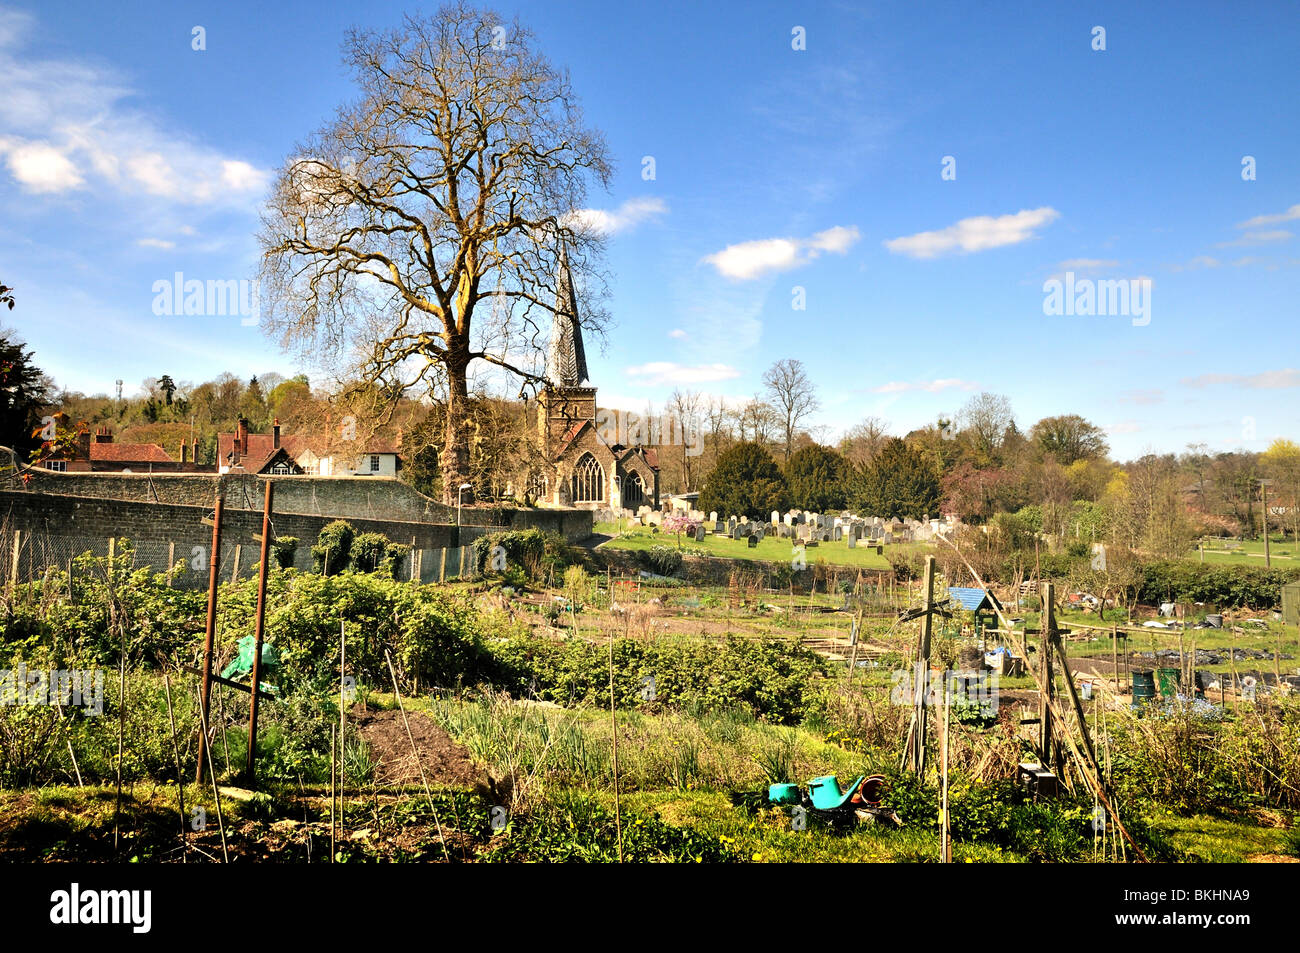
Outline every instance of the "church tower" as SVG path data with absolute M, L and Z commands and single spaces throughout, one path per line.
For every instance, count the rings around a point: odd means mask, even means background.
M 596 387 L 586 386 L 589 376 L 572 278 L 565 245 L 561 240 L 559 252 L 559 272 L 557 276 L 557 295 L 552 332 L 546 363 L 546 385 L 539 395 L 538 418 L 538 436 L 548 455 L 553 456 L 579 425 L 587 421 L 596 422 Z

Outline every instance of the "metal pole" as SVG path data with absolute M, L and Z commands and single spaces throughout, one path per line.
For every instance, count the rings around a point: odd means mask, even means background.
M 245 771 L 248 783 L 252 783 L 255 776 L 255 759 L 261 659 L 265 618 L 265 602 L 268 570 L 273 494 L 273 482 L 268 479 L 265 488 L 264 513 L 261 540 L 257 606 L 255 622 L 255 636 L 254 653 L 252 662 L 248 745 Z
M 215 500 L 212 541 L 209 563 L 209 585 L 200 704 L 203 727 L 199 741 L 196 776 L 196 783 L 202 783 L 204 773 L 211 690 L 212 662 L 216 620 L 221 523 L 224 501 L 223 495 L 218 491 Z

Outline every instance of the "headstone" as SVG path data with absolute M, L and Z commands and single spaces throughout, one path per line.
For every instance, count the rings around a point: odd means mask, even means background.
M 764 526 L 760 525 L 755 527 L 752 536 L 751 534 L 751 539 L 756 539 L 760 542 L 765 538 L 766 530 Z
M 759 539 L 758 535 L 749 535 L 747 543 L 748 548 L 752 549 L 757 547 Z
M 702 523 L 694 527 L 694 538 L 696 542 L 704 542 L 706 534 Z
M 771 516 L 770 523 L 774 525 L 780 521 L 780 512 L 775 510 L 771 512 Z
M 709 515 L 709 522 L 717 523 L 718 517 L 717 511 L 711 511 Z

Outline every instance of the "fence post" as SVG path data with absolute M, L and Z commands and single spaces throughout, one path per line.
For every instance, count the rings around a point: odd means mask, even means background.
M 444 545 L 440 552 L 439 582 L 443 584 L 446 580 L 447 549 Z
M 21 546 L 22 530 L 14 530 L 13 545 L 9 583 L 9 589 L 11 594 L 17 583 Z
M 231 580 L 232 585 L 237 583 L 240 565 L 242 550 L 241 544 L 236 544 L 235 548 Z

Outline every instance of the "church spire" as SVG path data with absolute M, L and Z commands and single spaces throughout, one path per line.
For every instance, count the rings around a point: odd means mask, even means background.
M 588 378 L 588 373 L 574 289 L 564 241 L 561 237 L 559 244 L 559 255 L 557 281 L 557 295 L 552 334 L 546 364 L 546 378 L 554 386 L 568 387 L 581 386 Z

